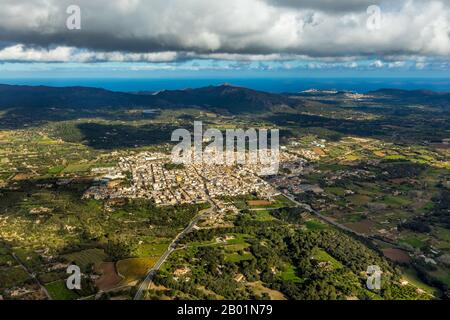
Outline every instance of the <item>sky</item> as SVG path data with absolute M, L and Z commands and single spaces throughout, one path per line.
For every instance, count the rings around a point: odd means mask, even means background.
M 246 77 L 348 76 L 363 77 L 448 77 L 450 69 L 450 0 L 226 0 L 0 0 L 0 78 L 31 77 L 159 77 L 168 75 L 172 77 L 194 76 L 211 77 L 218 75 Z

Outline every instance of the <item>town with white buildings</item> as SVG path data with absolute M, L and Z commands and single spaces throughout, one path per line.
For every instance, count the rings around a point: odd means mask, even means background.
M 220 211 L 228 210 L 235 211 L 234 207 L 225 201 L 224 198 L 254 194 L 261 198 L 272 199 L 280 193 L 260 175 L 264 170 L 264 165 L 259 163 L 252 163 L 240 165 L 236 164 L 232 165 L 209 163 L 195 163 L 176 165 L 172 163 L 170 155 L 150 152 L 143 152 L 136 155 L 121 158 L 117 167 L 95 169 L 94 174 L 98 175 L 97 183 L 86 191 L 84 198 L 106 199 L 143 198 L 153 200 L 157 206 L 183 204 L 204 203 L 211 199 Z M 279 160 L 283 163 L 297 159 L 297 156 L 289 153 L 281 152 Z M 246 158 L 251 156 L 246 152 Z

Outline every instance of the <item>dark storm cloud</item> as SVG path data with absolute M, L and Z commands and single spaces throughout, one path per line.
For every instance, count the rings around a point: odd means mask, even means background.
M 309 9 L 318 10 L 326 12 L 338 12 L 336 13 L 351 12 L 362 11 L 366 10 L 368 6 L 377 4 L 378 5 L 383 1 L 379 0 L 264 0 L 269 4 L 278 7 L 287 7 L 299 9 Z
M 72 58 L 78 61 L 126 60 L 162 61 L 201 57 L 231 57 L 244 60 L 248 57 L 257 59 L 262 55 L 271 55 L 277 58 L 307 56 L 314 58 L 332 57 L 341 58 L 357 56 L 426 55 L 450 55 L 450 6 L 448 0 L 432 1 L 406 0 L 393 1 L 339 0 L 233 0 L 223 1 L 201 0 L 29 0 L 0 0 L 0 60 L 30 61 L 34 59 L 65 61 Z M 81 7 L 82 30 L 70 30 L 66 29 L 67 7 L 75 2 Z M 382 22 L 379 30 L 367 29 L 367 6 L 380 3 L 382 10 Z

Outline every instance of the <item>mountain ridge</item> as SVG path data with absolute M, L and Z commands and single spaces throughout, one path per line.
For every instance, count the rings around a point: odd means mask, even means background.
M 293 100 L 285 96 L 229 85 L 211 86 L 193 89 L 175 90 L 165 90 L 151 94 L 146 92 L 134 93 L 119 92 L 98 88 L 77 86 L 69 87 L 29 86 L 0 84 L 0 108 L 73 108 L 116 107 L 147 107 L 170 108 L 195 107 L 210 109 L 217 109 L 233 113 L 266 111 L 275 106 L 294 104 Z
M 271 93 L 227 84 L 197 88 L 189 88 L 177 90 L 164 90 L 157 92 L 137 92 L 133 93 L 112 91 L 101 88 L 78 86 L 64 87 L 38 86 L 14 85 L 0 84 L 0 109 L 21 108 L 37 109 L 42 108 L 71 108 L 75 109 L 88 108 L 119 108 L 136 107 L 168 109 L 195 107 L 233 114 L 271 111 L 275 107 L 283 106 L 294 107 L 303 105 L 301 100 L 290 97 L 288 93 L 284 94 Z M 428 90 L 409 90 L 384 88 L 366 93 L 381 99 L 401 100 L 413 103 L 424 102 L 424 101 L 446 105 L 450 105 L 450 92 L 436 92 Z

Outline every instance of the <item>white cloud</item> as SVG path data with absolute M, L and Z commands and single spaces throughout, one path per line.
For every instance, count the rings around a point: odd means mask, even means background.
M 384 63 L 382 61 L 378 60 L 377 60 L 372 63 L 371 64 L 372 67 L 378 68 L 382 68 L 384 65 Z
M 82 13 L 82 30 L 69 31 L 65 28 L 66 10 L 73 0 L 1 0 L 2 6 L 0 13 L 0 44 L 4 43 L 0 53 L 0 61 L 53 61 L 57 62 L 74 61 L 166 61 L 195 58 L 256 61 L 261 60 L 326 59 L 332 61 L 367 57 L 384 60 L 386 56 L 395 61 L 410 56 L 446 57 L 450 55 L 450 0 L 429 0 L 368 1 L 344 0 L 340 1 L 320 0 L 235 0 L 220 1 L 200 0 L 78 0 Z M 365 9 L 369 3 L 379 3 L 382 9 L 381 30 L 367 30 L 366 23 L 368 16 Z
M 416 68 L 420 70 L 425 68 L 426 67 L 426 63 L 422 62 L 417 62 L 415 66 L 416 66 Z
M 388 68 L 400 68 L 405 66 L 406 64 L 406 62 L 404 61 L 393 61 L 395 62 L 391 62 L 387 64 Z
M 52 49 L 36 48 L 28 48 L 22 44 L 18 44 L 0 50 L 0 61 L 23 62 L 101 62 L 109 61 L 112 62 L 165 62 L 176 61 L 179 55 L 175 52 L 142 53 L 102 52 L 98 52 L 83 50 L 78 50 L 77 48 L 61 46 Z
M 59 47 L 55 49 L 51 50 L 38 49 L 32 48 L 25 48 L 24 45 L 14 45 L 0 50 L 0 60 L 7 61 L 27 61 L 34 62 L 32 61 L 53 62 L 65 62 L 69 61 L 72 57 L 72 49 L 65 47 Z

